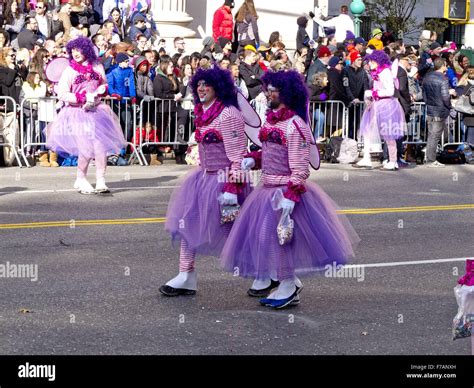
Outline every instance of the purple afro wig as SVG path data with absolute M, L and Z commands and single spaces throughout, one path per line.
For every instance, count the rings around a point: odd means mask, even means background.
M 218 100 L 222 102 L 225 107 L 233 106 L 238 108 L 237 95 L 237 90 L 230 72 L 222 69 L 215 65 L 213 68 L 205 70 L 206 69 L 198 69 L 190 81 L 190 85 L 194 97 L 194 101 L 196 104 L 200 103 L 197 91 L 199 81 L 204 81 L 214 89 Z
M 366 55 L 364 59 L 367 62 L 372 61 L 376 62 L 379 66 L 391 66 L 391 61 L 389 56 L 382 50 L 374 50 L 371 55 Z
M 301 75 L 296 70 L 274 72 L 267 71 L 261 79 L 265 90 L 267 89 L 268 85 L 271 85 L 279 90 L 280 101 L 288 108 L 292 110 L 306 122 L 308 122 L 308 115 L 309 93 L 308 89 Z
M 80 51 L 84 55 L 87 62 L 91 63 L 95 63 L 98 59 L 96 51 L 92 42 L 87 38 L 83 37 L 79 37 L 73 40 L 72 40 L 67 44 L 66 49 L 71 60 L 72 58 L 72 50 L 75 49 Z

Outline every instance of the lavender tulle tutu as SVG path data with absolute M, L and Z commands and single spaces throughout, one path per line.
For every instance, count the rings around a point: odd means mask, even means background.
M 62 109 L 55 120 L 47 126 L 45 130 L 47 138 L 47 147 L 52 150 L 58 153 L 64 153 L 77 156 L 80 154 L 88 158 L 94 158 L 96 153 L 107 154 L 120 153 L 120 150 L 127 146 L 118 118 L 106 104 L 100 104 L 92 111 L 86 111 L 80 107 L 67 106 Z
M 360 125 L 360 132 L 362 136 L 371 139 L 370 143 L 375 144 L 380 137 L 385 140 L 396 140 L 406 135 L 407 127 L 405 120 L 405 114 L 402 107 L 396 98 L 384 98 L 371 103 L 366 108 L 363 114 Z
M 189 248 L 200 254 L 215 256 L 219 256 L 233 224 L 220 224 L 220 207 L 217 199 L 223 188 L 224 183 L 219 182 L 217 174 L 206 173 L 200 167 L 185 176 L 182 185 L 172 193 L 168 207 L 165 228 L 171 235 L 173 241 L 184 239 L 188 244 Z M 239 204 L 243 203 L 250 190 L 248 183 L 238 196 Z
M 291 216 L 294 221 L 294 235 L 292 241 L 282 246 L 278 243 L 277 226 L 282 212 L 273 210 L 271 200 L 276 190 L 280 188 L 285 192 L 286 186 L 262 186 L 256 189 L 249 195 L 231 232 L 221 255 L 221 262 L 225 270 L 233 273 L 237 267 L 240 276 L 258 279 L 265 279 L 289 268 L 297 274 L 302 275 L 323 270 L 325 265 L 334 263 L 339 264 L 345 264 L 354 255 L 352 247 L 360 241 L 356 233 L 345 216 L 336 214 L 336 207 L 333 201 L 314 183 L 306 182 L 307 192 L 302 195 L 300 202 L 296 204 Z M 287 263 L 288 268 L 282 268 L 283 263 Z

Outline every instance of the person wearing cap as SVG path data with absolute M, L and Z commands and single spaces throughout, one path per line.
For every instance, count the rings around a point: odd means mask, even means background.
M 356 114 L 361 112 L 361 104 L 364 100 L 365 91 L 370 89 L 370 81 L 367 73 L 363 68 L 363 61 L 361 55 L 357 50 L 353 50 L 349 55 L 350 65 L 345 67 L 343 71 L 343 82 L 345 89 L 345 93 L 348 97 L 349 123 L 349 130 L 348 137 L 355 140 L 355 129 L 359 128 L 361 114 Z
M 140 16 L 144 18 L 146 27 L 150 30 L 153 36 L 157 36 L 157 28 L 156 24 L 154 20 L 152 11 L 150 10 L 151 6 L 151 0 L 145 0 L 147 1 L 141 0 L 136 3 L 136 9 L 133 8 L 135 2 L 136 1 L 132 0 L 130 9 L 131 13 L 130 20 L 133 24 L 136 18 Z
M 421 80 L 430 72 L 434 70 L 434 60 L 440 57 L 442 50 L 441 44 L 435 41 L 429 46 L 429 50 L 422 53 L 419 63 L 419 76 Z
M 308 22 L 308 18 L 305 16 L 300 16 L 302 17 L 298 17 L 297 21 L 298 29 L 296 37 L 296 46 L 297 50 L 300 50 L 304 48 L 304 47 L 309 48 L 309 43 L 310 39 L 306 29 Z
M 209 61 L 212 61 L 214 57 L 214 53 L 216 52 L 216 43 L 213 38 L 208 36 L 204 38 L 202 42 L 203 46 L 203 49 L 202 49 L 200 54 L 202 58 L 206 57 Z
M 342 5 L 340 9 L 340 15 L 332 18 L 328 20 L 321 20 L 321 12 L 319 8 L 315 6 L 315 11 L 309 13 L 310 17 L 321 27 L 335 27 L 335 38 L 338 43 L 343 43 L 347 35 L 347 31 L 350 31 L 353 35 L 355 30 L 354 26 L 354 22 L 349 15 L 349 9 L 347 5 Z
M 249 296 L 263 298 L 258 301 L 261 305 L 274 309 L 280 309 L 299 304 L 303 284 L 295 273 L 313 274 L 327 265 L 344 264 L 354 255 L 352 246 L 357 240 L 356 234 L 347 222 L 338 216 L 333 202 L 317 185 L 309 181 L 311 155 L 318 152 L 310 129 L 308 113 L 309 95 L 303 77 L 294 70 L 284 72 L 266 72 L 262 79 L 269 102 L 265 123 L 259 132 L 258 137 L 262 144 L 261 152 L 251 152 L 242 162 L 242 169 L 262 169 L 262 183 L 246 199 L 221 253 L 221 262 L 225 270 L 242 277 L 254 279 L 252 286 L 247 292 Z M 289 223 L 293 222 L 292 238 L 289 238 L 290 229 L 285 237 L 278 234 L 280 220 L 285 220 Z
M 372 45 L 375 49 L 376 50 L 383 50 L 384 46 L 382 40 L 383 31 L 379 28 L 375 28 L 372 32 L 372 37 L 369 41 L 367 45 L 370 46 Z
M 310 66 L 308 70 L 307 75 L 306 81 L 309 86 L 312 82 L 312 78 L 314 74 L 322 72 L 327 73 L 328 71 L 328 65 L 330 58 L 333 56 L 327 46 L 321 46 L 317 52 L 318 57 Z
M 271 50 L 267 45 L 263 44 L 261 44 L 258 49 L 257 51 L 260 55 L 259 58 L 258 63 L 261 69 L 265 72 L 269 69 L 271 60 L 272 58 L 272 54 Z
M 356 50 L 360 53 L 363 51 L 367 44 L 367 42 L 361 37 L 357 37 L 354 41 L 354 49 Z
M 215 11 L 213 16 L 212 27 L 213 34 L 212 37 L 216 43 L 220 37 L 226 38 L 232 41 L 234 28 L 234 22 L 233 18 L 232 11 L 235 5 L 233 0 L 225 0 L 224 4 Z
M 132 128 L 132 123 L 131 104 L 136 104 L 136 95 L 135 78 L 133 68 L 130 67 L 130 57 L 125 53 L 118 53 L 115 58 L 116 67 L 107 74 L 108 90 L 109 95 L 115 98 L 113 105 L 115 110 L 121 113 L 121 120 L 122 126 L 125 130 L 127 141 L 131 141 L 133 135 Z
M 136 36 L 139 34 L 143 34 L 148 39 L 155 35 L 154 34 L 152 30 L 152 29 L 147 27 L 145 18 L 141 15 L 137 15 L 134 19 L 133 25 L 130 29 L 128 36 L 130 40 L 132 42 L 136 40 Z
M 264 73 L 258 63 L 259 57 L 256 50 L 253 46 L 246 46 L 244 52 L 244 59 L 239 66 L 240 76 L 244 81 L 247 86 L 249 93 L 249 101 L 254 100 L 262 91 L 261 78 Z
M 232 226 L 232 222 L 221 223 L 221 207 L 230 207 L 243 203 L 250 190 L 250 186 L 241 170 L 241 163 L 247 151 L 247 138 L 245 132 L 245 122 L 239 107 L 236 87 L 229 71 L 221 69 L 216 66 L 208 70 L 198 69 L 190 82 L 195 104 L 195 139 L 198 143 L 200 158 L 200 165 L 191 171 L 185 178 L 182 184 L 172 194 L 167 211 L 165 229 L 170 234 L 173 241 L 180 241 L 179 274 L 158 289 L 162 294 L 169 297 L 195 295 L 197 288 L 197 272 L 195 268 L 195 260 L 197 253 L 218 257 Z

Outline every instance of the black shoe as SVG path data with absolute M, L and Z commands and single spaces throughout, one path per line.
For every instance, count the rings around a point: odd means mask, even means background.
M 281 282 L 271 279 L 271 284 L 266 288 L 259 290 L 253 289 L 249 289 L 247 292 L 248 295 L 252 297 L 260 297 L 260 298 L 268 296 L 270 294 L 271 290 L 279 286 Z
M 163 295 L 171 297 L 182 295 L 188 296 L 195 295 L 196 291 L 195 290 L 183 289 L 178 289 L 167 285 L 164 285 L 159 288 L 159 290 Z

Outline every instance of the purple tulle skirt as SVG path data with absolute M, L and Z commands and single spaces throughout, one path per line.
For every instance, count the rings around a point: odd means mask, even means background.
M 373 102 L 365 109 L 362 117 L 360 127 L 360 132 L 362 136 L 372 139 L 370 143 L 375 144 L 380 137 L 385 140 L 395 140 L 404 136 L 407 131 L 407 127 L 405 119 L 405 113 L 397 98 L 384 98 Z
M 88 158 L 94 158 L 96 153 L 103 154 L 117 154 L 127 146 L 118 118 L 108 106 L 104 104 L 99 104 L 94 111 L 86 111 L 80 107 L 75 107 L 67 106 L 62 109 L 55 120 L 46 127 L 47 147 L 52 150 L 59 153 L 64 153 L 77 156 L 80 154 Z
M 184 239 L 192 250 L 199 254 L 214 256 L 219 256 L 232 227 L 232 223 L 220 225 L 220 206 L 217 199 L 225 183 L 219 182 L 217 174 L 205 173 L 203 169 L 199 167 L 187 174 L 179 188 L 175 189 L 171 196 L 167 211 L 165 228 L 171 235 L 173 241 Z M 243 203 L 250 190 L 248 183 L 242 193 L 238 195 L 239 204 Z
M 237 269 L 240 276 L 258 279 L 267 279 L 282 272 L 288 273 L 294 271 L 298 276 L 324 270 L 324 265 L 339 264 L 345 264 L 354 255 L 352 247 L 360 241 L 356 233 L 345 216 L 336 214 L 336 207 L 333 201 L 315 183 L 307 182 L 306 186 L 307 192 L 302 195 L 300 202 L 296 204 L 291 217 L 294 221 L 293 241 L 282 246 L 278 243 L 277 226 L 282 212 L 273 210 L 271 200 L 276 190 L 280 188 L 285 192 L 285 186 L 270 187 L 263 186 L 256 189 L 251 193 L 244 204 L 231 232 L 221 255 L 221 263 L 226 271 L 233 272 Z

